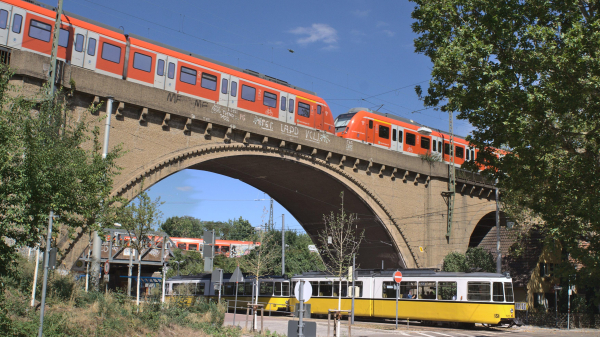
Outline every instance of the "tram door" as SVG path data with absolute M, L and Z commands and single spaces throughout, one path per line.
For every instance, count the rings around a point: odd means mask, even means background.
M 219 103 L 217 104 L 224 106 L 228 106 L 229 104 L 230 79 L 230 75 L 225 73 L 221 73 L 221 86 L 219 90 L 220 91 L 219 95 Z
M 26 11 L 22 9 L 17 7 L 13 7 L 12 14 L 12 20 L 10 20 L 10 30 L 8 33 L 8 41 L 7 46 L 12 48 L 21 49 L 23 38 L 23 32 L 25 24 Z
M 156 70 L 154 82 L 154 86 L 155 88 L 164 89 L 165 87 L 165 83 L 167 63 L 167 56 L 162 54 L 157 54 L 156 57 Z
M 4 3 L 0 3 L 0 44 L 5 45 L 7 44 L 9 32 L 11 27 L 10 25 L 11 19 L 10 21 L 12 10 L 12 6 Z
M 83 67 L 85 55 L 85 48 L 87 37 L 87 30 L 74 26 L 73 25 L 74 31 L 74 41 L 72 49 L 71 58 L 71 64 L 79 67 Z
M 96 69 L 96 62 L 98 49 L 99 39 L 99 34 L 88 30 L 87 35 L 87 43 L 85 49 L 84 64 L 83 66 L 85 69 L 94 70 Z

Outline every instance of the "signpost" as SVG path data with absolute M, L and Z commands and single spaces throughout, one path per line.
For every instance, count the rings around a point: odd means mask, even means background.
M 400 271 L 396 271 L 393 276 L 394 280 L 396 284 L 396 329 L 398 329 L 398 305 L 399 293 L 400 283 L 402 279 L 402 274 Z
M 312 295 L 312 287 L 310 283 L 303 280 L 300 280 L 296 285 L 294 291 L 295 297 L 299 302 L 299 313 L 298 332 L 298 337 L 304 337 L 303 330 L 304 326 L 303 319 L 304 306 L 304 302 L 309 300 Z
M 555 309 L 556 323 L 558 327 L 558 316 L 557 301 L 558 293 L 561 289 L 562 291 L 562 287 L 558 285 L 555 285 L 553 289 L 554 289 L 555 297 Z
M 221 285 L 223 281 L 223 270 L 218 268 L 217 268 L 213 270 L 211 277 L 211 283 L 215 285 L 214 286 L 215 291 L 219 290 L 218 301 L 219 303 L 221 299 Z
M 235 296 L 234 307 L 234 312 L 233 325 L 235 325 L 236 313 L 237 307 L 238 287 L 238 282 L 244 282 L 244 278 L 239 266 L 238 266 L 233 273 L 229 281 L 230 282 L 235 282 L 236 284 Z

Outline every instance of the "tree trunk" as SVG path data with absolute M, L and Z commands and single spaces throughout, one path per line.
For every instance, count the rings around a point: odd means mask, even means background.
M 342 278 L 340 275 L 339 282 L 338 296 L 339 294 L 338 303 L 338 310 L 341 310 L 341 300 L 342 284 Z
M 141 266 L 141 262 L 139 259 L 139 251 L 138 253 L 138 270 L 137 285 L 137 289 L 136 293 L 137 295 L 136 304 L 138 307 L 138 311 L 139 311 L 140 293 L 140 284 Z

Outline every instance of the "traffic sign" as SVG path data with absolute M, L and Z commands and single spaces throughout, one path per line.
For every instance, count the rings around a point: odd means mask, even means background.
M 108 261 L 104 263 L 104 270 L 105 274 L 108 274 L 109 273 L 110 265 Z
M 244 282 L 244 278 L 239 266 L 235 269 L 235 270 L 230 278 L 229 282 Z
M 394 274 L 394 280 L 396 283 L 400 283 L 402 279 L 402 273 L 400 271 L 396 271 Z
M 295 298 L 299 301 L 305 301 L 303 302 L 309 301 L 312 295 L 312 287 L 310 283 L 311 282 L 305 281 L 303 282 L 297 282 L 295 287 L 294 290 Z M 302 296 L 302 300 L 300 297 L 300 283 L 303 283 Z

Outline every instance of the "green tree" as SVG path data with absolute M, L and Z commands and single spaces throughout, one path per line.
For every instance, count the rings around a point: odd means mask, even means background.
M 160 229 L 172 237 L 202 238 L 204 229 L 203 223 L 198 219 L 194 217 L 188 216 L 174 216 L 166 219 L 162 225 L 161 225 Z
M 479 247 L 469 247 L 464 255 L 458 252 L 451 252 L 444 258 L 442 270 L 448 272 L 471 272 L 475 271 L 484 272 L 495 272 L 496 270 L 493 257 L 491 253 Z
M 444 258 L 443 262 L 442 271 L 449 272 L 466 272 L 468 269 L 465 255 L 458 252 L 451 252 Z
M 418 36 L 415 40 L 416 51 L 430 57 L 432 64 L 432 78 L 423 99 L 426 106 L 458 112 L 458 118 L 467 120 L 476 128 L 468 139 L 480 150 L 476 163 L 487 167 L 486 173 L 498 180 L 506 210 L 523 224 L 529 215 L 541 221 L 543 233 L 558 240 L 571 257 L 584 265 L 579 274 L 592 274 L 596 280 L 600 277 L 600 153 L 600 61 L 598 51 L 600 47 L 600 3 L 593 1 L 533 1 L 411 0 L 417 4 L 411 16 L 416 20 L 412 27 Z M 493 147 L 510 150 L 503 156 L 495 156 Z M 421 87 L 417 87 L 417 94 L 422 95 Z
M 228 232 L 225 238 L 229 240 L 246 241 L 254 241 L 256 238 L 255 230 L 248 220 L 244 219 L 240 215 L 239 219 L 231 220 L 228 221 L 229 228 Z

